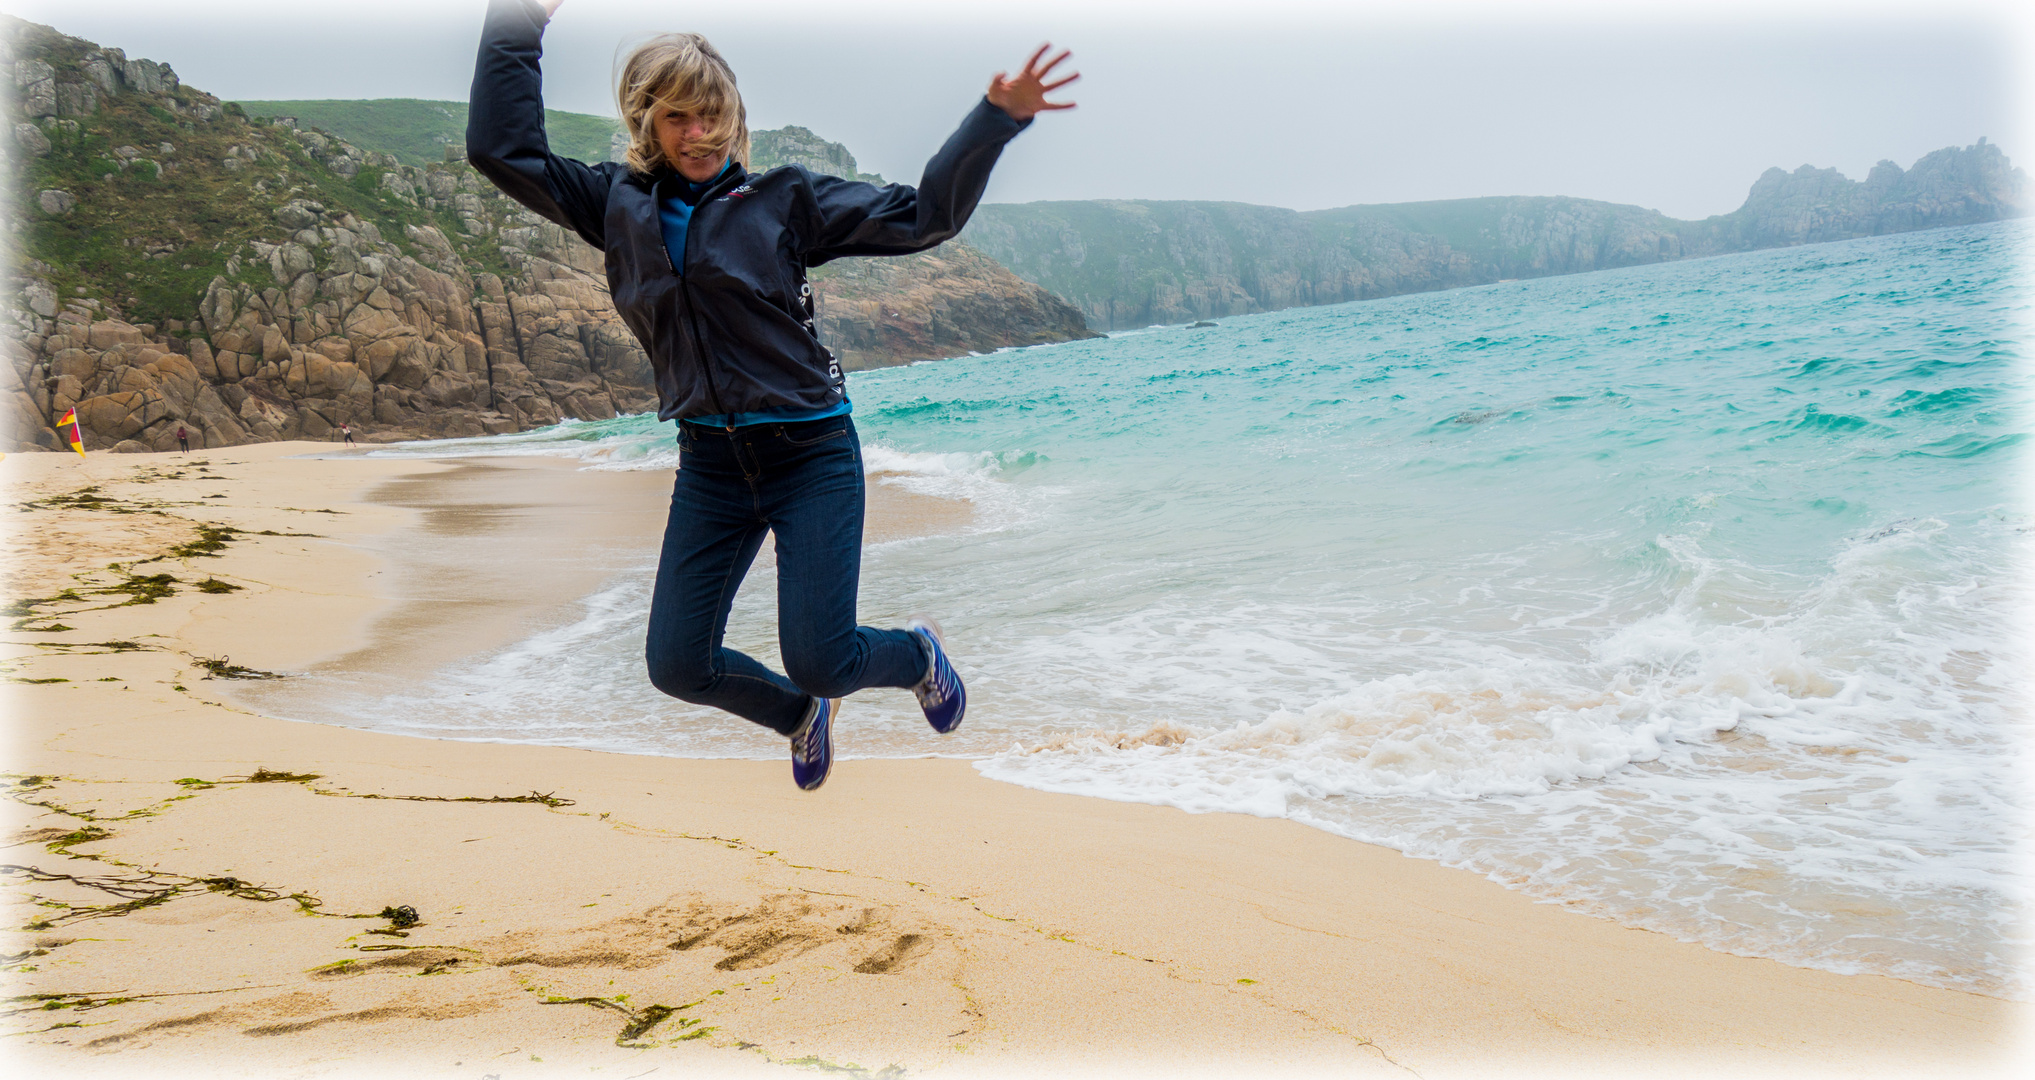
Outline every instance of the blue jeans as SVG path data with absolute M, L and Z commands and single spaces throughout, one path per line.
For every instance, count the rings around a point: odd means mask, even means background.
M 849 416 L 821 420 L 725 429 L 679 423 L 680 462 L 649 615 L 646 655 L 651 682 L 662 692 L 688 702 L 717 707 L 786 735 L 797 729 L 814 697 L 839 698 L 868 687 L 911 687 L 925 676 L 928 659 L 914 634 L 857 626 L 856 609 L 866 487 L 859 441 Z M 780 649 L 789 675 L 779 675 L 752 658 L 722 645 L 731 604 L 768 531 L 776 536 Z

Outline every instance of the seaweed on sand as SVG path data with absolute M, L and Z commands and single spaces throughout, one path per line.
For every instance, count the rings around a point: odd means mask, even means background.
M 280 674 L 233 664 L 229 657 L 200 657 L 193 660 L 194 666 L 208 672 L 206 679 L 218 678 L 244 680 L 262 680 L 283 678 Z

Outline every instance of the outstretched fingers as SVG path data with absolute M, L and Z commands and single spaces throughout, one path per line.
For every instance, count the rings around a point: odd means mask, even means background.
M 1041 80 L 1050 74 L 1054 68 L 1071 57 L 1071 50 L 1064 50 L 1040 67 L 1037 62 L 1051 47 L 1050 43 L 1046 43 L 1035 52 L 1026 65 L 1026 73 Z
M 1050 82 L 1041 82 L 1039 90 L 1040 101 L 1039 107 L 1042 112 L 1075 108 L 1076 103 L 1071 101 L 1063 102 L 1046 101 L 1045 96 L 1079 80 L 1081 76 L 1079 72 L 1070 72 L 1065 76 Z M 1071 54 L 1064 52 L 1055 60 L 1054 65 Z M 1052 64 L 1038 74 L 1043 76 L 1050 71 Z

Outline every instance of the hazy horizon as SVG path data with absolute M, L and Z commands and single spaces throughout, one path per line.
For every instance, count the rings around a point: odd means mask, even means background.
M 2011 156 L 2027 151 L 2026 26 L 1999 3 L 1660 5 L 1648 21 L 1603 4 L 1374 4 L 1352 10 L 1294 0 L 1267 0 L 1247 18 L 1228 8 L 1049 2 L 1023 21 L 987 21 L 914 0 L 857 0 L 689 11 L 639 0 L 567 0 L 546 36 L 547 105 L 612 117 L 609 82 L 619 43 L 654 29 L 696 29 L 713 39 L 740 73 L 753 128 L 799 125 L 848 146 L 865 169 L 910 182 L 997 68 L 1013 68 L 1043 39 L 1071 46 L 1085 78 L 1068 91 L 1081 108 L 1043 117 L 1005 153 L 986 200 L 1203 199 L 1310 208 L 1504 195 L 1565 195 L 1639 205 L 1689 220 L 1732 211 L 1766 168 L 1833 167 L 1856 181 L 1882 158 L 1906 167 L 1930 151 L 1987 137 Z M 343 9 L 228 3 L 198 14 L 116 0 L 9 0 L 5 11 L 170 66 L 190 85 L 230 100 L 413 98 L 465 100 L 483 4 L 357 0 Z

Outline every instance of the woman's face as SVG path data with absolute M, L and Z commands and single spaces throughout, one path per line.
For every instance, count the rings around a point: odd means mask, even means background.
M 720 172 L 728 159 L 728 147 L 704 151 L 700 144 L 711 133 L 711 127 L 706 120 L 694 114 L 666 111 L 654 115 L 653 133 L 664 156 L 684 178 L 695 183 L 710 180 Z

